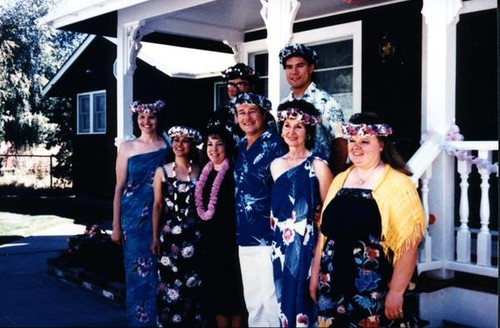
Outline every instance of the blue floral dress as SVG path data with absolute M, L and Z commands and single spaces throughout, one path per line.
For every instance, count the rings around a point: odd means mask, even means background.
M 160 236 L 160 251 L 158 267 L 160 280 L 158 298 L 158 312 L 160 323 L 163 327 L 201 327 L 205 321 L 202 308 L 202 280 L 200 276 L 201 259 L 198 247 L 201 235 L 200 230 L 201 221 L 197 215 L 195 206 L 194 195 L 196 180 L 183 181 L 168 177 L 163 184 L 163 193 L 165 201 L 165 211 L 164 224 Z
M 126 186 L 121 199 L 121 223 L 125 242 L 123 248 L 125 272 L 126 276 L 126 304 L 128 323 L 130 327 L 141 326 L 156 326 L 157 320 L 156 293 L 158 281 L 157 274 L 157 257 L 153 256 L 150 248 L 152 243 L 152 215 L 153 193 L 153 181 L 155 169 L 165 163 L 167 148 L 130 157 L 128 161 L 128 172 Z
M 379 320 L 381 327 L 417 327 L 421 325 L 417 316 L 417 303 L 416 295 L 409 291 L 405 294 L 404 307 L 404 320 L 389 321 L 384 315 L 384 307 L 385 297 L 388 291 L 388 283 L 391 279 L 393 268 L 383 250 L 380 239 L 381 233 L 381 219 L 377 204 L 373 198 L 370 190 L 344 188 L 339 191 L 334 199 L 324 208 L 321 230 L 327 239 L 323 247 L 320 265 L 319 290 L 318 304 L 319 308 L 319 327 L 359 327 L 359 321 L 366 318 L 373 320 Z
M 315 326 L 317 318 L 317 308 L 309 293 L 310 268 L 313 260 L 317 234 L 317 229 L 314 220 L 314 214 L 320 204 L 319 184 L 313 168 L 313 156 L 309 156 L 305 161 L 284 173 L 276 179 L 272 189 L 271 214 L 271 226 L 274 232 L 273 247 L 272 255 L 277 298 L 280 308 L 280 322 L 282 327 Z

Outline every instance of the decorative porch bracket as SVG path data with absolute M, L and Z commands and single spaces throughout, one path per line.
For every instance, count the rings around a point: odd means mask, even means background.
M 223 40 L 223 43 L 232 49 L 233 55 L 233 57 L 236 63 L 242 63 L 242 55 L 240 49 L 241 42 L 232 41 L 228 40 Z
M 136 60 L 139 53 L 142 47 L 141 40 L 143 36 L 141 29 L 146 23 L 143 21 L 139 21 L 125 26 L 126 34 L 126 42 L 127 46 L 128 60 L 123 62 L 125 66 L 124 69 L 125 75 L 133 75 L 136 68 Z
M 139 52 L 142 46 L 140 42 L 144 34 L 140 31 L 146 22 L 142 21 L 135 21 L 121 24 L 118 24 L 117 31 L 117 63 L 118 63 L 116 75 L 117 81 L 117 135 L 115 140 L 115 144 L 121 140 L 130 138 L 133 134 L 133 129 L 132 124 L 129 118 L 129 114 L 128 107 L 133 100 L 133 77 L 136 66 L 136 60 Z

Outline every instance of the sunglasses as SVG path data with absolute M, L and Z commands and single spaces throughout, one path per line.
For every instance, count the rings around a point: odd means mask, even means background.
M 227 88 L 239 88 L 248 86 L 250 84 L 247 82 L 242 82 L 244 81 L 236 83 L 228 82 L 227 83 Z

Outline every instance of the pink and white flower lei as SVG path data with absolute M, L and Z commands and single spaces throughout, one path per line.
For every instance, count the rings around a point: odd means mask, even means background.
M 218 193 L 226 172 L 230 166 L 227 157 L 222 163 L 221 168 L 218 172 L 214 181 L 211 189 L 209 202 L 206 210 L 203 204 L 203 189 L 206 183 L 209 174 L 213 169 L 215 165 L 211 162 L 207 163 L 203 169 L 201 173 L 195 189 L 195 203 L 197 212 L 201 219 L 205 221 L 210 220 L 214 216 L 215 210 L 215 206 L 217 202 L 218 198 Z

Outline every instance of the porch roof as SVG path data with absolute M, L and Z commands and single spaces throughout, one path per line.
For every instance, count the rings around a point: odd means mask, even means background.
M 118 13 L 120 11 L 120 21 L 134 21 L 143 20 L 149 33 L 157 32 L 163 34 L 181 35 L 216 41 L 229 40 L 242 42 L 244 33 L 267 29 L 261 14 L 263 0 L 259 1 L 237 0 L 188 0 L 176 1 L 150 0 L 66 0 L 57 10 L 48 14 L 40 19 L 40 23 L 49 24 L 57 28 L 84 33 L 116 37 L 117 33 Z M 350 0 L 328 1 L 302 0 L 295 20 L 296 22 L 324 16 L 328 16 L 411 0 Z
M 226 53 L 179 47 L 147 42 L 142 42 L 142 48 L 137 57 L 170 77 L 197 79 L 202 78 L 220 76 L 223 69 L 236 63 L 234 59 L 233 55 Z M 96 35 L 89 35 L 72 55 L 59 70 L 55 76 L 47 83 L 42 91 L 43 96 L 47 94 L 55 83 L 60 79 L 67 70 L 91 43 Z M 109 41 L 116 45 L 116 38 L 104 37 Z M 199 58 L 204 58 L 204 61 L 200 61 Z

